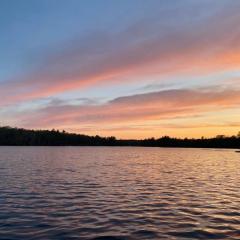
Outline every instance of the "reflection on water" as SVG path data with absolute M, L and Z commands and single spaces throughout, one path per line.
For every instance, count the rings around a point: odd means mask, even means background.
M 25 239 L 107 239 L 240 239 L 240 155 L 233 150 L 178 149 L 110 147 L 0 147 L 0 239 Z

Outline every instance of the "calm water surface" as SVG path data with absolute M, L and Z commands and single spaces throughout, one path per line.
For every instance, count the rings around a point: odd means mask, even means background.
M 49 239 L 107 239 L 208 239 L 240 239 L 240 154 L 233 150 L 195 149 L 180 149 L 109 147 L 0 147 L 0 239 L 10 240 Z

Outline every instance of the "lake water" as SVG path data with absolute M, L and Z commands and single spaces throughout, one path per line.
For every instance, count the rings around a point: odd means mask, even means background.
M 240 154 L 232 150 L 195 149 L 144 148 L 124 147 L 0 147 L 0 239 L 10 240 L 49 239 L 85 239 L 128 239 L 217 239 L 240 239 Z

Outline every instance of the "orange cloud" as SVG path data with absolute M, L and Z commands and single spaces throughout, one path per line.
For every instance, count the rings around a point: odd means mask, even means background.
M 52 105 L 45 108 L 37 110 L 28 114 L 22 114 L 19 118 L 21 125 L 25 127 L 42 128 L 78 129 L 86 133 L 97 132 L 109 132 L 118 134 L 120 129 L 128 129 L 127 125 L 134 129 L 129 134 L 138 133 L 134 126 L 142 125 L 141 132 L 145 127 L 155 129 L 156 122 L 161 125 L 161 121 L 189 118 L 195 118 L 201 114 L 205 114 L 233 108 L 238 108 L 240 103 L 240 90 L 227 89 L 223 90 L 217 88 L 208 90 L 202 89 L 188 90 L 184 89 L 176 90 L 171 90 L 142 94 L 118 98 L 101 105 L 88 105 L 74 106 L 66 104 L 64 105 Z M 202 126 L 204 125 L 200 122 L 190 125 L 193 130 L 197 125 Z M 169 129 L 171 124 L 168 127 L 165 122 L 162 126 Z M 204 128 L 209 128 L 205 124 Z

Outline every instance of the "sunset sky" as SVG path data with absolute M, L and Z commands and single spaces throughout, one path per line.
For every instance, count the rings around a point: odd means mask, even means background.
M 164 135 L 179 137 L 189 137 L 214 136 L 219 134 L 234 135 L 240 130 L 240 1 L 233 0 L 83 0 L 0 0 L 0 124 L 31 129 L 57 129 L 92 135 L 108 136 L 113 135 L 119 138 L 133 138 L 160 137 Z

